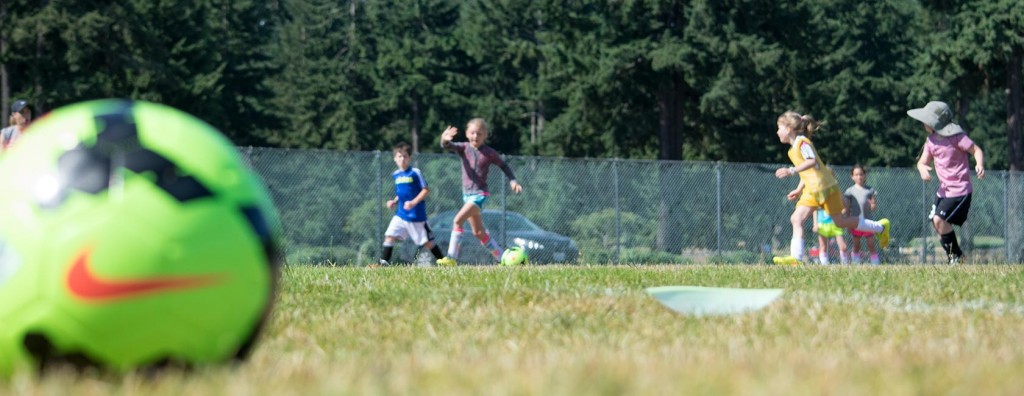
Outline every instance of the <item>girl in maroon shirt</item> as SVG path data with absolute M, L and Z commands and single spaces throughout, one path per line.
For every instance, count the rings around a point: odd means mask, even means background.
M 510 180 L 510 186 L 513 192 L 519 193 L 523 190 L 511 169 L 494 149 L 485 144 L 488 134 L 486 122 L 481 118 L 474 118 L 467 123 L 466 134 L 468 143 L 457 143 L 451 141 L 458 132 L 457 128 L 450 126 L 442 133 L 441 148 L 452 151 L 460 157 L 462 173 L 463 206 L 455 216 L 448 248 L 447 257 L 437 260 L 437 265 L 448 266 L 456 265 L 459 253 L 459 246 L 462 236 L 464 223 L 468 220 L 473 233 L 497 260 L 503 252 L 501 247 L 489 236 L 482 219 L 481 210 L 489 195 L 487 181 L 490 165 L 497 165 Z

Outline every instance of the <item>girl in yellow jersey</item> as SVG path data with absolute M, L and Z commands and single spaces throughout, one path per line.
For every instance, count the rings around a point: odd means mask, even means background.
M 776 177 L 781 179 L 799 174 L 800 181 L 795 189 L 786 195 L 790 201 L 798 200 L 790 220 L 793 227 L 793 232 L 790 249 L 791 256 L 775 257 L 774 263 L 796 265 L 803 261 L 804 241 L 804 223 L 816 209 L 822 208 L 831 216 L 835 226 L 880 234 L 877 241 L 882 249 L 888 245 L 890 228 L 888 218 L 875 221 L 857 217 L 848 217 L 843 211 L 842 195 L 836 180 L 831 172 L 817 154 L 809 138 L 818 128 L 819 123 L 811 117 L 788 110 L 777 119 L 777 134 L 781 142 L 791 144 L 788 155 L 794 166 L 776 169 Z

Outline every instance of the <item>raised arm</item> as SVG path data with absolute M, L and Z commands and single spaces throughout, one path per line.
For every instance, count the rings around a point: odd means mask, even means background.
M 452 139 L 457 135 L 458 129 L 453 126 L 449 125 L 443 132 L 441 138 L 441 145 L 442 149 L 452 149 L 457 146 L 452 143 Z

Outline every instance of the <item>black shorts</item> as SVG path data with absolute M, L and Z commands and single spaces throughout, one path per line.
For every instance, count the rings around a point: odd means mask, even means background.
M 967 219 L 971 204 L 971 199 L 972 194 L 958 197 L 947 197 L 945 198 L 937 197 L 928 219 L 937 216 L 943 219 L 947 222 L 955 225 L 962 226 Z

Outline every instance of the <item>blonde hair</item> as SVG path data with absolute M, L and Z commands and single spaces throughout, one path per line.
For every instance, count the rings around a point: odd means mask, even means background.
M 489 128 L 486 122 L 483 118 L 473 118 L 467 122 L 467 128 L 472 125 L 476 124 L 484 131 L 489 134 Z
M 802 134 L 809 138 L 819 129 L 820 123 L 812 117 L 808 115 L 802 115 L 794 111 L 788 111 L 779 116 L 777 122 L 788 127 L 797 134 Z

